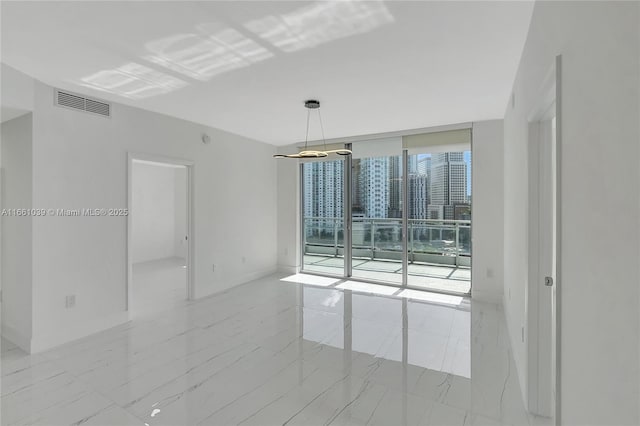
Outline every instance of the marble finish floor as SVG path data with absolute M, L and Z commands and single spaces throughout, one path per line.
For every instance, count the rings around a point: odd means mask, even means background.
M 132 273 L 131 310 L 133 317 L 146 316 L 150 314 L 154 314 L 181 304 L 187 299 L 187 275 L 186 262 L 184 258 L 173 257 L 132 264 Z
M 28 355 L 4 341 L 1 357 L 2 425 L 284 425 L 526 425 L 539 423 L 525 413 L 501 309 L 494 305 L 473 302 L 466 298 L 417 292 L 383 295 L 385 289 L 313 276 L 276 274 L 198 301 L 185 302 L 154 316 L 148 316 L 37 355 Z

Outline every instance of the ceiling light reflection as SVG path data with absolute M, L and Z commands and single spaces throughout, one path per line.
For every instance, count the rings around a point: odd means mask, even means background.
M 320 303 L 325 307 L 331 308 L 335 307 L 342 300 L 343 294 L 344 293 L 340 292 L 334 291 Z
M 140 99 L 167 93 L 183 87 L 188 84 L 184 81 L 136 63 L 129 63 L 115 69 L 100 71 L 94 74 L 81 79 L 81 85 L 97 90 L 106 92 L 132 99 Z
M 150 62 L 195 79 L 205 81 L 216 75 L 235 69 L 245 67 L 254 63 L 270 58 L 273 54 L 250 38 L 246 37 L 236 30 L 211 23 L 199 25 L 197 28 L 202 34 L 178 34 L 148 43 L 144 46 L 151 54 L 144 58 Z
M 391 23 L 395 20 L 382 1 L 333 1 L 331 2 L 317 2 L 289 13 L 276 16 L 272 15 L 246 23 L 246 28 L 279 49 L 285 52 L 292 52 L 317 46 L 338 39 L 371 31 L 381 26 Z

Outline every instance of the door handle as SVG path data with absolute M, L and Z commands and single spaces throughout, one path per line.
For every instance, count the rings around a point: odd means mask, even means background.
M 544 280 L 545 286 L 551 287 L 554 284 L 553 279 L 552 277 L 547 276 Z

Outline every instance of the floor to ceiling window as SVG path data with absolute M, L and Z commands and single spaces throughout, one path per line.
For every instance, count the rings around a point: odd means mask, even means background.
M 468 293 L 470 289 L 471 229 L 471 151 L 448 151 L 444 152 L 415 154 L 408 157 L 408 203 L 408 264 L 407 285 L 414 287 L 449 292 Z
M 450 293 L 469 294 L 471 283 L 471 177 L 470 128 L 450 131 L 356 142 L 349 145 L 354 155 L 345 159 L 302 163 L 301 168 L 303 226 L 302 233 L 303 271 Z
M 402 210 L 403 206 L 402 191 L 402 156 L 377 156 L 353 158 L 352 173 L 352 268 L 351 277 L 402 284 L 403 254 Z
M 303 269 L 307 271 L 342 276 L 344 271 L 344 160 L 339 159 L 331 161 L 315 161 L 302 164 L 303 222 L 302 238 L 303 242 Z

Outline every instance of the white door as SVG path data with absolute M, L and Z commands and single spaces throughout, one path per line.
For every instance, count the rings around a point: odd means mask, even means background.
M 538 412 L 544 416 L 551 417 L 554 410 L 555 389 L 555 311 L 556 267 L 556 207 L 555 203 L 556 187 L 555 124 L 555 117 L 540 122 L 540 133 L 539 194 L 539 270 L 538 274 L 539 298 L 539 339 L 539 365 Z
M 529 116 L 529 188 L 528 231 L 529 269 L 527 291 L 527 358 L 528 362 L 527 389 L 528 408 L 531 413 L 541 416 L 552 418 L 556 424 L 560 422 L 558 400 L 556 393 L 560 366 L 555 362 L 558 358 L 557 335 L 559 328 L 557 293 L 558 284 L 557 280 L 559 236 L 558 193 L 560 163 L 557 157 L 559 143 L 557 139 L 557 116 L 560 110 L 560 72 L 561 58 L 557 57 L 539 93 L 539 103 Z
M 529 254 L 529 269 L 527 290 L 527 406 L 530 412 L 537 415 L 552 418 L 555 424 L 561 423 L 559 397 L 556 392 L 559 381 L 560 366 L 558 362 L 560 349 L 556 344 L 559 340 L 560 327 L 558 282 L 560 234 L 560 227 L 558 201 L 561 163 L 558 157 L 560 150 L 559 131 L 561 80 L 561 57 L 558 56 L 540 89 L 538 103 L 529 116 L 528 164 L 529 172 L 528 244 Z
M 553 407 L 555 375 L 553 361 L 555 352 L 554 339 L 555 312 L 554 301 L 556 275 L 555 270 L 556 247 L 555 226 L 555 147 L 554 129 L 555 117 L 549 113 L 530 124 L 529 167 L 529 262 L 528 307 L 528 406 L 530 413 L 551 418 L 554 411 Z

